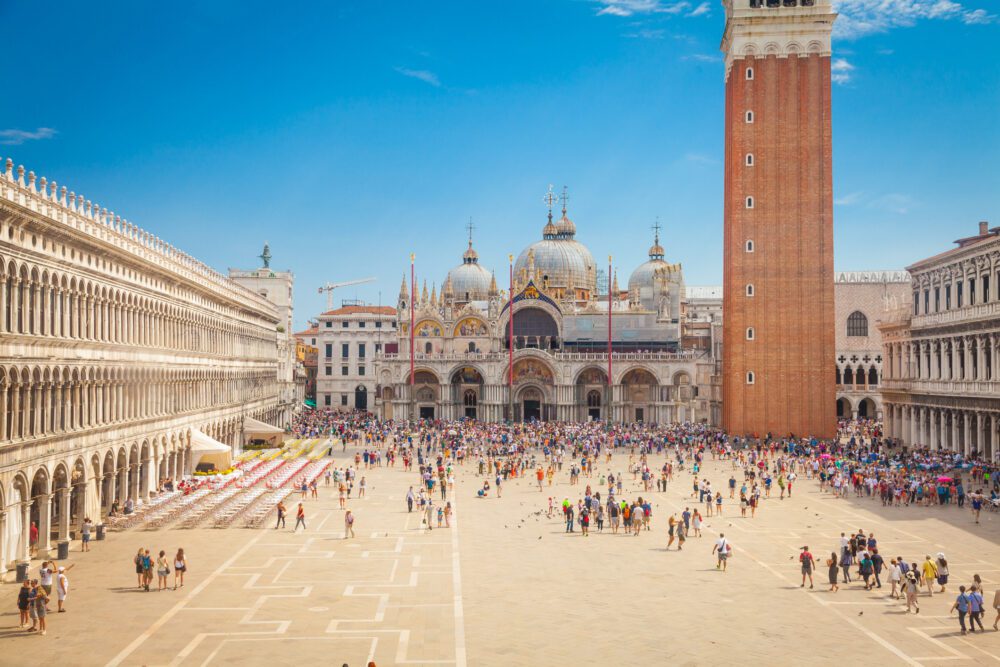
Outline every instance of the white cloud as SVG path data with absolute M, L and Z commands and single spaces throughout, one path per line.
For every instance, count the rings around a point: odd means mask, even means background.
M 630 33 L 626 33 L 624 36 L 629 38 L 648 39 L 662 39 L 665 35 L 665 30 L 659 29 L 648 29 L 642 28 Z
M 597 16 L 606 15 L 625 17 L 636 15 L 669 14 L 677 15 L 693 8 L 691 3 L 686 0 L 681 0 L 674 2 L 665 2 L 661 0 L 595 0 L 601 7 L 597 12 Z M 709 2 L 704 2 L 697 8 L 693 9 L 689 16 L 697 16 L 707 13 L 710 9 Z
M 843 85 L 849 82 L 852 77 L 852 72 L 856 69 L 844 58 L 837 58 L 832 61 L 831 66 L 831 80 L 839 85 Z
M 994 22 L 997 17 L 982 9 L 971 9 L 960 3 L 953 0 L 834 0 L 834 8 L 840 15 L 834 26 L 834 36 L 841 39 L 857 39 L 871 34 L 884 33 L 896 27 L 912 27 L 917 21 L 926 19 L 947 20 L 961 20 L 968 24 L 982 24 Z
M 437 87 L 441 86 L 440 80 L 436 74 L 427 70 L 416 70 L 400 67 L 396 67 L 395 70 L 404 76 L 422 81 L 432 86 Z
M 850 206 L 861 202 L 864 193 L 859 191 L 860 192 L 854 192 L 834 199 L 834 204 L 841 206 Z
M 28 141 L 48 139 L 52 137 L 57 133 L 55 129 L 44 127 L 40 127 L 33 131 L 16 129 L 8 129 L 0 130 L 0 144 L 5 145 L 20 145 Z
M 709 15 L 711 11 L 711 6 L 709 2 L 704 1 L 686 15 L 689 17 L 696 17 L 704 15 Z
M 720 162 L 716 159 L 701 153 L 686 153 L 684 159 L 688 162 L 709 165 L 714 165 Z
M 712 55 L 702 54 L 690 54 L 681 57 L 681 60 L 686 61 L 692 61 L 712 63 L 721 61 L 721 57 Z
M 915 206 L 917 202 L 909 195 L 897 193 L 889 193 L 873 200 L 867 205 L 871 208 L 874 208 L 901 215 L 907 214 L 911 208 Z

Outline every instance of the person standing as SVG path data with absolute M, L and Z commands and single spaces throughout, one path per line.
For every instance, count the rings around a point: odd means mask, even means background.
M 143 575 L 143 584 L 146 592 L 149 592 L 153 574 L 153 559 L 149 549 L 145 549 L 142 557 Z
M 435 510 L 434 509 L 432 496 L 428 494 L 424 508 L 424 513 L 425 515 L 423 521 L 426 525 L 429 532 L 433 528 L 432 524 Z
M 345 514 L 345 539 L 354 538 L 355 534 L 353 528 L 354 518 L 353 514 L 351 510 L 347 510 Z
M 891 589 L 890 596 L 894 599 L 898 599 L 902 581 L 902 570 L 899 563 L 896 558 L 892 558 L 889 566 Z
M 44 636 L 46 633 L 47 604 L 49 596 L 42 586 L 36 587 L 36 594 L 34 602 L 39 634 Z
M 57 600 L 57 609 L 58 613 L 64 613 L 66 610 L 64 606 L 68 594 L 69 584 L 68 579 L 66 574 L 67 568 L 63 566 L 58 566 L 58 574 L 56 578 Z
M 409 514 L 412 512 L 414 501 L 414 495 L 413 488 L 411 485 L 406 495 L 406 501 Z
M 133 560 L 134 562 L 137 579 L 138 588 L 143 588 L 143 557 L 144 549 L 140 547 L 137 553 Z
M 285 518 L 287 511 L 286 507 L 282 501 L 279 501 L 277 505 L 277 520 L 274 529 L 278 529 L 279 526 L 283 528 L 286 527 Z
M 183 548 L 179 548 L 174 558 L 174 591 L 178 588 L 178 579 L 182 588 L 184 584 L 184 576 L 187 570 L 187 565 L 185 553 Z
M 166 551 L 161 549 L 156 560 L 156 565 L 158 581 L 158 592 L 168 588 L 168 582 L 167 580 L 170 573 L 169 564 L 165 556 Z
M 813 575 L 813 571 L 815 568 L 815 561 L 813 555 L 809 551 L 807 546 L 803 546 L 800 558 L 802 581 L 800 587 L 804 587 L 806 579 L 808 576 L 810 589 L 814 588 Z
M 296 523 L 293 532 L 297 530 L 300 524 L 304 531 L 306 528 L 305 517 L 305 513 L 303 503 L 300 502 L 297 507 Z
M 948 582 L 949 574 L 948 564 L 944 554 L 939 552 L 937 555 L 936 563 L 937 571 L 937 583 L 941 586 L 940 593 L 944 593 Z
M 90 549 L 89 544 L 90 542 L 93 525 L 90 518 L 86 517 L 83 522 L 81 530 L 82 542 L 81 550 L 87 553 Z
M 29 616 L 29 608 L 31 592 L 31 581 L 26 579 L 22 583 L 22 587 L 19 589 L 18 594 L 17 604 L 19 612 L 19 627 L 23 628 L 28 624 Z

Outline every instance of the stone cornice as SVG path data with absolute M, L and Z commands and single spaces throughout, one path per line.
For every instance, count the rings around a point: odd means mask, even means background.
M 816 0 L 815 6 L 799 7 L 764 7 L 752 8 L 747 0 L 742 0 L 737 8 L 735 0 L 725 0 L 726 24 L 720 48 L 725 55 L 725 77 L 727 81 L 734 61 L 742 60 L 749 56 L 758 57 L 773 55 L 779 58 L 796 57 L 806 57 L 810 55 L 831 56 L 831 32 L 837 14 L 833 12 L 828 0 Z

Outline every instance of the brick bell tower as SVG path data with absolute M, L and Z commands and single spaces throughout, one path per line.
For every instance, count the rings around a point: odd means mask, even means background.
M 724 232 L 723 419 L 726 430 L 735 435 L 758 434 L 833 437 L 836 431 L 831 121 L 831 32 L 836 15 L 829 0 L 725 0 L 726 22 L 722 45 L 726 70 Z

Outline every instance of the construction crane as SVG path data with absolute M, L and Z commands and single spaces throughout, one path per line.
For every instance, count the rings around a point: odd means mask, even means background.
M 367 283 L 373 282 L 377 279 L 373 277 L 368 278 L 327 284 L 318 288 L 318 293 L 326 292 L 327 296 L 327 310 L 332 310 L 333 306 L 333 293 L 335 289 L 342 287 Z

